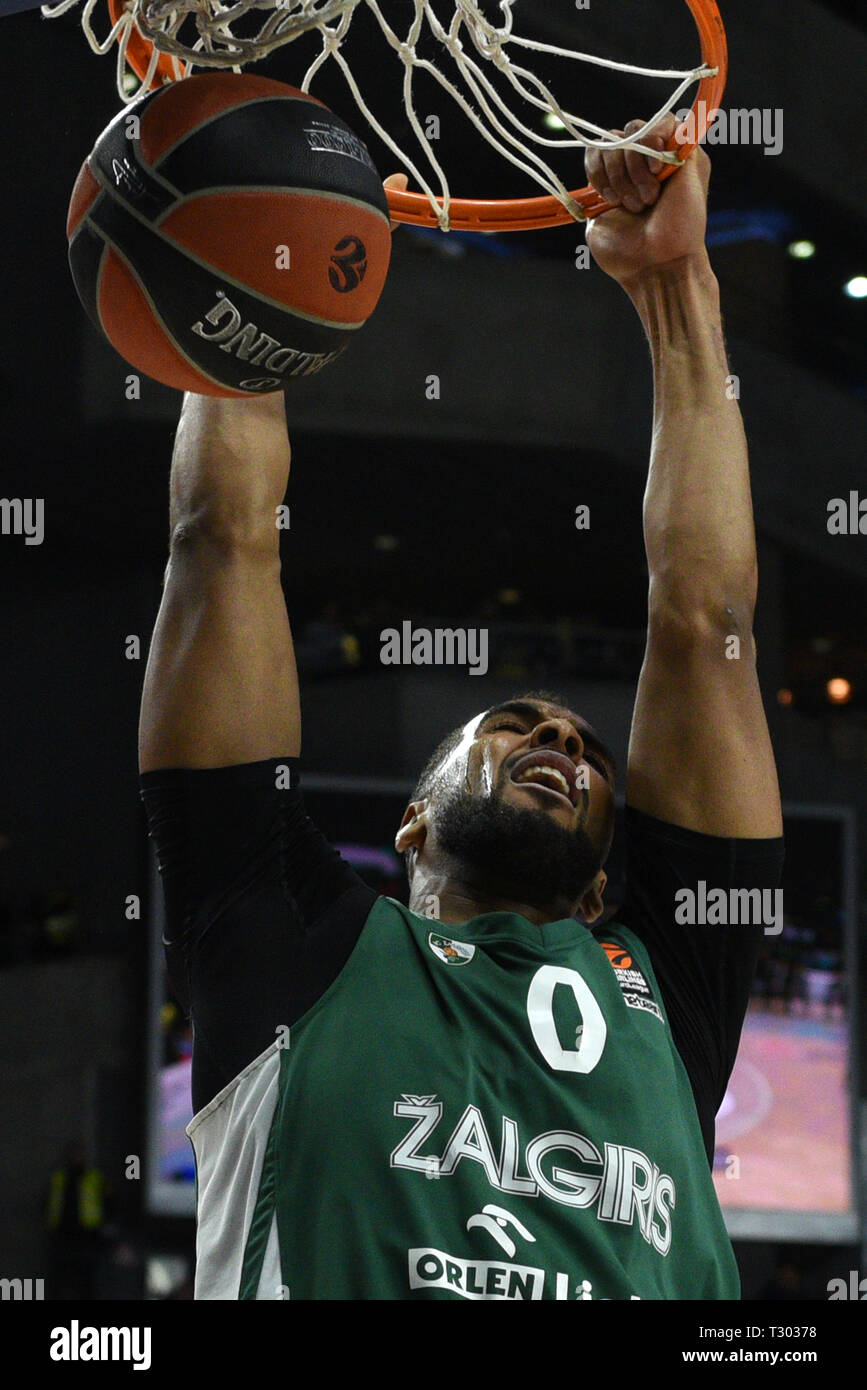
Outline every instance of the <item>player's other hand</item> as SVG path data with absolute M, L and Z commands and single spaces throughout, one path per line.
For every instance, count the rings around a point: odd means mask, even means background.
M 389 175 L 384 181 L 383 186 L 387 189 L 392 188 L 401 191 L 406 191 L 408 184 L 408 176 L 402 172 Z M 392 220 L 390 225 L 393 232 L 401 225 L 399 222 Z
M 699 145 L 681 168 L 660 184 L 655 175 L 664 167 L 662 162 L 633 151 L 588 149 L 584 160 L 588 180 L 615 208 L 587 222 L 586 237 L 592 254 L 599 267 L 623 285 L 665 265 L 706 254 L 705 244 L 707 197 L 711 165 L 706 153 Z M 674 115 L 667 115 L 645 136 L 641 143 L 660 150 L 666 146 L 677 124 Z M 632 120 L 623 131 L 613 130 L 614 135 L 630 134 L 639 129 L 644 121 Z

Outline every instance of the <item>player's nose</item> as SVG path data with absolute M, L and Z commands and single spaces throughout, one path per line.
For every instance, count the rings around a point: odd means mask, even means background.
M 533 746 L 562 752 L 574 761 L 581 760 L 584 748 L 583 741 L 571 721 L 558 717 L 552 717 L 539 723 L 533 731 L 531 741 Z

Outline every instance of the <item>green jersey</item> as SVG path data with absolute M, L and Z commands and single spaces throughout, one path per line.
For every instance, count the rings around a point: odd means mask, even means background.
M 192 1066 L 198 1217 L 196 1297 L 206 1299 L 735 1299 L 740 1294 L 735 1264 L 709 1170 L 715 1117 L 732 1071 L 762 930 L 675 923 L 676 892 L 685 884 L 766 888 L 779 882 L 783 842 L 712 838 L 626 809 L 624 894 L 614 922 L 590 929 L 571 918 L 538 926 L 513 912 L 491 912 L 456 926 L 418 915 L 366 885 L 309 820 L 299 791 L 281 789 L 280 762 L 143 774 L 143 793 L 165 888 L 167 961 L 175 993 L 191 1014 L 195 1031 Z
M 598 936 L 571 918 L 538 927 L 516 914 L 494 911 L 453 927 L 415 914 L 390 899 L 378 898 L 347 964 L 322 998 L 208 1105 L 189 1127 L 197 1162 L 199 1201 L 199 1296 L 253 1299 L 736 1299 L 740 1293 L 737 1273 L 707 1161 L 690 1083 L 675 1047 L 650 961 L 634 933 L 609 922 Z

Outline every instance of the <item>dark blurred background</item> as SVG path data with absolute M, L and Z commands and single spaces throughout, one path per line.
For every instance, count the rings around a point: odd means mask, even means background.
M 382 303 L 357 344 L 322 376 L 293 384 L 287 397 L 293 453 L 283 579 L 301 664 L 306 769 L 312 774 L 412 780 L 437 739 L 476 710 L 529 685 L 553 687 L 604 731 L 623 764 L 647 606 L 640 512 L 651 430 L 650 357 L 630 304 L 600 272 L 574 265 L 584 233 L 572 226 L 501 238 L 400 230 Z M 8 193 L 0 293 L 2 495 L 45 499 L 44 543 L 0 535 L 3 596 L 0 677 L 0 1010 L 4 1019 L 0 1104 L 7 1119 L 0 1147 L 0 1275 L 46 1267 L 46 1187 L 77 1145 L 104 1180 L 100 1219 L 110 1237 L 93 1297 L 141 1288 L 143 1251 L 189 1258 L 192 1223 L 147 1218 L 133 1159 L 144 1154 L 146 930 L 150 864 L 136 771 L 137 706 L 166 556 L 168 470 L 180 396 L 143 378 L 140 399 L 127 400 L 125 366 L 89 327 L 67 271 L 64 229 L 68 198 L 82 159 L 117 108 L 112 58 L 97 59 L 82 40 L 76 12 L 48 24 L 35 12 L 0 17 L 0 104 Z M 724 10 L 732 63 L 724 106 L 782 110 L 784 145 L 776 156 L 751 146 L 714 147 L 709 238 L 750 445 L 760 559 L 759 666 L 785 800 L 867 811 L 867 538 L 828 533 L 828 501 L 867 490 L 867 168 L 863 156 L 861 84 L 867 67 L 867 18 L 855 4 L 764 0 Z M 746 1297 L 824 1297 L 828 1278 L 857 1266 L 859 1250 L 801 1244 L 739 1246 Z M 488 677 L 379 665 L 379 631 L 408 619 L 424 626 L 488 627 L 491 645 Z M 495 164 L 465 148 L 462 125 L 444 123 L 442 154 L 460 194 L 503 192 Z M 641 61 L 653 17 L 628 0 L 606 6 L 612 38 Z M 560 8 L 522 0 L 527 32 L 552 39 L 573 21 Z M 604 81 L 588 75 L 580 109 L 615 124 L 644 108 L 612 109 Z M 362 125 L 339 80 L 314 88 L 359 130 Z M 284 51 L 260 70 L 299 80 Z M 385 118 L 400 133 L 400 109 L 383 94 Z M 590 507 L 590 529 L 575 529 L 575 508 Z M 379 51 L 357 60 L 375 80 Z M 383 174 L 397 164 L 369 141 Z M 440 377 L 440 399 L 426 399 L 428 375 Z M 850 1002 L 864 998 L 862 981 L 849 979 Z

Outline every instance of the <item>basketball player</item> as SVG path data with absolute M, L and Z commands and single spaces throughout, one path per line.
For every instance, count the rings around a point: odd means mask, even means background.
M 551 696 L 525 696 L 479 714 L 444 741 L 425 770 L 396 836 L 410 874 L 410 910 L 368 889 L 307 818 L 297 786 L 301 737 L 297 676 L 281 585 L 275 510 L 285 498 L 290 459 L 282 394 L 241 402 L 186 397 L 171 472 L 171 553 L 145 680 L 140 735 L 142 791 L 163 877 L 170 975 L 195 1024 L 192 1137 L 198 1174 L 198 1297 L 206 1299 L 731 1299 L 740 1296 L 736 1268 L 711 1179 L 714 1119 L 733 1066 L 763 926 L 679 925 L 677 891 L 777 887 L 782 863 L 781 814 L 775 768 L 756 675 L 752 630 L 756 560 L 745 437 L 737 403 L 729 399 L 718 291 L 704 244 L 709 158 L 701 149 L 661 188 L 645 155 L 588 153 L 588 178 L 617 207 L 587 227 L 594 259 L 630 296 L 651 343 L 656 415 L 644 518 L 650 582 L 647 651 L 637 693 L 626 777 L 627 897 L 616 919 L 599 928 L 614 813 L 614 765 L 604 742 L 582 717 Z M 359 739 L 388 737 L 374 710 L 358 710 Z M 671 117 L 657 126 L 657 149 L 672 130 Z

